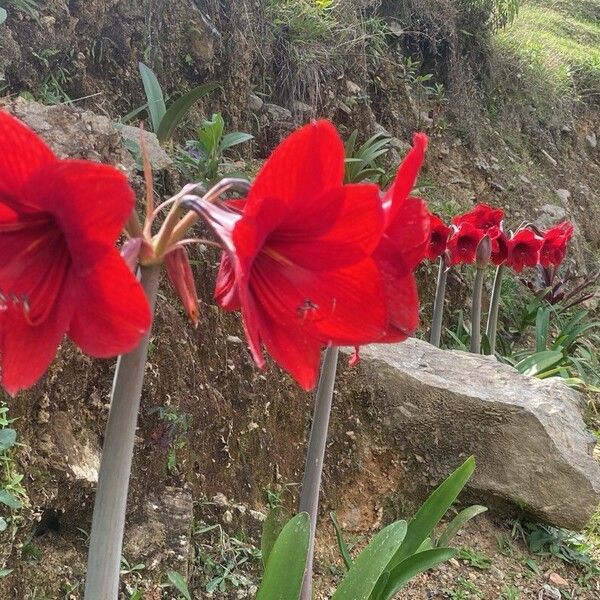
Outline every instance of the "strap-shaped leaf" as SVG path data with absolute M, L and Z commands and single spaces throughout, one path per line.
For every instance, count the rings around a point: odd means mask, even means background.
M 268 514 L 263 524 L 261 540 L 261 550 L 263 566 L 266 566 L 268 559 L 276 541 L 281 532 L 291 517 L 283 507 L 279 506 L 272 509 Z
M 226 134 L 222 137 L 219 149 L 222 152 L 232 147 L 253 139 L 254 136 L 248 133 L 242 132 L 234 132 Z
M 140 62 L 139 69 L 148 104 L 148 109 L 152 126 L 154 132 L 158 131 L 161 122 L 166 112 L 166 107 L 163 95 L 162 89 L 154 72 L 144 63 Z
M 7 17 L 7 12 L 4 8 L 0 7 L 0 25 L 4 23 L 6 21 Z
M 390 572 L 386 586 L 383 592 L 377 600 L 391 600 L 398 592 L 403 587 L 412 579 L 419 574 L 455 556 L 456 550 L 449 548 L 437 548 L 415 554 L 404 560 L 399 564 Z
M 334 526 L 338 547 L 346 568 L 346 569 L 350 569 L 352 565 L 352 559 L 347 545 L 343 537 L 342 531 L 337 519 L 335 512 L 330 512 L 330 517 Z
M 487 507 L 479 505 L 475 505 L 468 507 L 458 513 L 452 520 L 437 541 L 437 547 L 447 547 L 450 542 L 462 527 L 471 519 L 480 514 L 487 511 Z
M 216 89 L 220 88 L 220 84 L 211 82 L 196 87 L 179 98 L 166 110 L 156 130 L 157 137 L 161 143 L 170 139 L 180 122 L 187 114 L 195 102 L 205 95 Z
M 475 469 L 475 459 L 471 456 L 457 469 L 429 496 L 409 523 L 406 536 L 401 546 L 386 569 L 390 571 L 407 558 L 416 553 L 425 539 L 431 536 L 432 531 L 456 499 Z
M 353 562 L 351 568 L 336 591 L 331 600 L 368 600 L 390 561 L 401 545 L 407 531 L 407 525 L 405 521 L 397 521 L 381 530 Z
M 288 522 L 277 539 L 271 551 L 261 585 L 256 596 L 256 600 L 298 600 L 306 567 L 306 562 L 310 537 L 310 525 L 308 513 L 300 513 Z

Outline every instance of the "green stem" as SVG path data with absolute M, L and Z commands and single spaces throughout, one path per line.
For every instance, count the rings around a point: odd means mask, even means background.
M 110 411 L 106 430 L 94 508 L 86 579 L 85 600 L 117 600 L 119 589 L 119 575 L 129 480 L 133 453 L 134 439 L 150 336 L 150 330 L 135 350 L 118 358 L 113 384 Z M 153 314 L 159 281 L 160 264 L 141 268 L 141 283 L 146 293 L 150 307 Z
M 311 535 L 305 575 L 300 600 L 310 600 L 312 595 L 312 585 L 315 539 L 321 481 L 332 402 L 339 349 L 335 345 L 326 349 L 317 390 L 303 482 L 299 507 L 299 512 L 306 512 L 310 515 Z
M 498 318 L 502 284 L 505 271 L 505 265 L 501 265 L 497 268 L 494 280 L 486 330 L 486 334 L 490 345 L 490 354 L 494 356 L 495 352 L 497 333 L 497 324 Z
M 479 354 L 481 350 L 481 315 L 482 293 L 485 270 L 484 268 L 477 268 L 475 277 L 472 301 L 471 316 L 471 331 L 470 352 Z
M 440 347 L 443 317 L 444 303 L 446 285 L 448 269 L 446 267 L 445 260 L 443 256 L 439 260 L 439 269 L 434 303 L 433 316 L 430 337 L 430 343 L 436 347 Z

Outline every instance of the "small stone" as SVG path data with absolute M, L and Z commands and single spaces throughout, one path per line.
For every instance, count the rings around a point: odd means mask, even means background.
M 595 133 L 596 132 L 592 132 L 586 136 L 586 140 L 589 146 L 594 150 L 597 146 L 597 137 Z
M 538 598 L 541 600 L 561 600 L 561 595 L 560 591 L 556 588 L 547 584 L 545 584 L 540 592 Z
M 561 576 L 557 573 L 553 572 L 549 574 L 548 579 L 549 583 L 559 588 L 563 587 L 568 587 L 568 582 Z
M 263 100 L 255 94 L 250 94 L 248 98 L 247 105 L 248 109 L 253 113 L 261 112 L 264 104 Z
M 358 95 L 362 92 L 362 88 L 359 85 L 352 81 L 348 79 L 347 81 L 346 79 L 346 86 L 348 94 L 354 96 Z
M 569 190 L 563 189 L 559 189 L 555 190 L 556 195 L 560 198 L 563 203 L 567 203 L 571 197 L 571 193 Z
M 504 580 L 505 576 L 504 572 L 500 570 L 500 569 L 493 565 L 492 565 L 489 570 L 490 574 L 496 579 L 500 581 Z
M 228 524 L 232 523 L 233 519 L 233 515 L 232 511 L 228 510 L 224 512 L 223 517 L 223 521 Z
M 234 344 L 241 344 L 242 342 L 241 338 L 237 337 L 239 336 L 230 335 L 226 337 L 226 342 Z
M 221 507 L 225 507 L 229 505 L 229 503 L 227 497 L 222 493 L 217 493 L 212 499 L 213 503 L 217 506 Z

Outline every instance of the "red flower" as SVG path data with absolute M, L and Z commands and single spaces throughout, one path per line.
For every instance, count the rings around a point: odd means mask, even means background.
M 568 222 L 563 222 L 546 231 L 543 237 L 543 244 L 540 251 L 540 264 L 544 267 L 548 267 L 552 265 L 557 266 L 562 263 L 566 255 L 567 247 L 568 243 L 572 237 L 573 233 L 573 225 Z
M 515 271 L 519 273 L 526 267 L 535 267 L 539 262 L 540 252 L 543 242 L 542 238 L 538 236 L 530 229 L 525 228 L 516 232 L 508 242 L 508 257 L 506 261 L 507 266 L 511 267 Z
M 464 223 L 468 223 L 474 226 L 475 228 L 480 229 L 486 232 L 491 228 L 496 227 L 500 227 L 504 216 L 504 211 L 501 209 L 495 209 L 484 203 L 481 203 L 477 205 L 470 211 L 461 215 L 456 216 L 452 219 L 452 223 L 458 226 Z
M 59 160 L 37 136 L 16 119 L 0 111 L 0 280 L 0 305 L 0 382 L 11 395 L 34 384 L 49 366 L 65 333 L 85 352 L 95 357 L 107 357 L 131 350 L 149 328 L 151 318 L 144 292 L 113 245 L 134 206 L 134 196 L 123 174 L 111 167 L 86 161 Z
M 371 255 L 382 237 L 383 213 L 377 187 L 370 184 L 344 185 L 344 147 L 332 124 L 322 121 L 304 127 L 290 136 L 276 149 L 260 171 L 248 194 L 242 211 L 239 203 L 210 204 L 202 201 L 190 204 L 204 216 L 222 242 L 225 250 L 217 282 L 216 297 L 221 305 L 230 310 L 241 308 L 246 334 L 253 357 L 259 366 L 265 365 L 261 346 L 307 390 L 315 386 L 320 362 L 320 349 L 326 344 L 353 345 L 380 338 L 387 325 L 387 305 L 379 271 Z
M 431 213 L 430 218 L 430 239 L 428 247 L 427 258 L 431 260 L 434 260 L 441 256 L 446 250 L 449 237 L 452 231 L 451 227 L 449 227 L 437 216 Z
M 466 221 L 455 227 L 448 241 L 448 248 L 450 255 L 450 265 L 463 264 L 474 264 L 478 245 L 485 234 L 483 230 L 476 227 L 469 222 Z
M 508 238 L 499 226 L 489 228 L 487 232 L 492 242 L 492 249 L 491 260 L 494 265 L 499 266 L 505 262 L 508 256 Z
M 380 270 L 388 303 L 388 324 L 384 336 L 370 341 L 387 342 L 396 342 L 404 340 L 415 332 L 419 323 L 419 298 L 415 279 L 413 273 L 416 267 L 427 255 L 430 236 L 430 219 L 426 204 L 423 200 L 408 196 L 413 188 L 424 158 L 428 140 L 426 134 L 418 133 L 413 137 L 413 147 L 407 155 L 399 168 L 393 184 L 383 197 L 383 206 L 385 217 L 385 226 L 382 238 L 373 255 Z

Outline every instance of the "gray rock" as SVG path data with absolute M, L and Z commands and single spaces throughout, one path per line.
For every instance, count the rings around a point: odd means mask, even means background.
M 293 117 L 291 111 L 285 108 L 275 104 L 269 103 L 264 103 L 264 109 L 268 116 L 270 120 L 280 123 L 290 123 L 293 121 Z
M 262 111 L 264 105 L 264 101 L 258 96 L 254 94 L 250 94 L 248 98 L 247 105 L 248 109 L 253 113 L 258 113 Z
M 428 477 L 433 482 L 438 481 L 472 453 L 476 458 L 478 465 L 470 485 L 472 492 L 484 502 L 495 502 L 504 507 L 515 506 L 537 519 L 572 529 L 582 529 L 600 504 L 600 465 L 593 458 L 594 439 L 586 429 L 582 416 L 584 405 L 582 397 L 558 379 L 541 380 L 518 374 L 512 367 L 499 363 L 494 358 L 454 351 L 442 351 L 421 340 L 411 339 L 401 344 L 368 346 L 362 350 L 360 381 L 364 389 L 375 395 L 374 408 L 379 413 L 377 424 L 386 439 L 399 439 L 399 452 L 425 457 L 425 465 L 434 470 Z
M 586 140 L 591 149 L 595 149 L 597 146 L 597 137 L 595 132 L 592 132 L 586 136 Z
M 563 189 L 556 189 L 555 192 L 556 194 L 560 199 L 563 203 L 567 204 L 569 200 L 571 197 L 571 193 L 569 190 Z
M 151 165 L 153 170 L 159 170 L 168 169 L 172 164 L 171 158 L 161 146 L 155 134 L 149 131 L 142 130 L 138 127 L 126 125 L 120 125 L 118 128 L 123 139 L 124 140 L 135 142 L 139 147 L 140 141 L 140 136 L 143 135 L 145 145 Z
M 567 212 L 564 207 L 552 204 L 546 204 L 539 208 L 539 214 L 536 219 L 535 223 L 542 229 L 546 229 L 566 219 L 567 217 Z
M 362 92 L 362 88 L 357 84 L 351 80 L 347 79 L 346 82 L 346 88 L 349 95 L 354 96 L 360 95 Z

